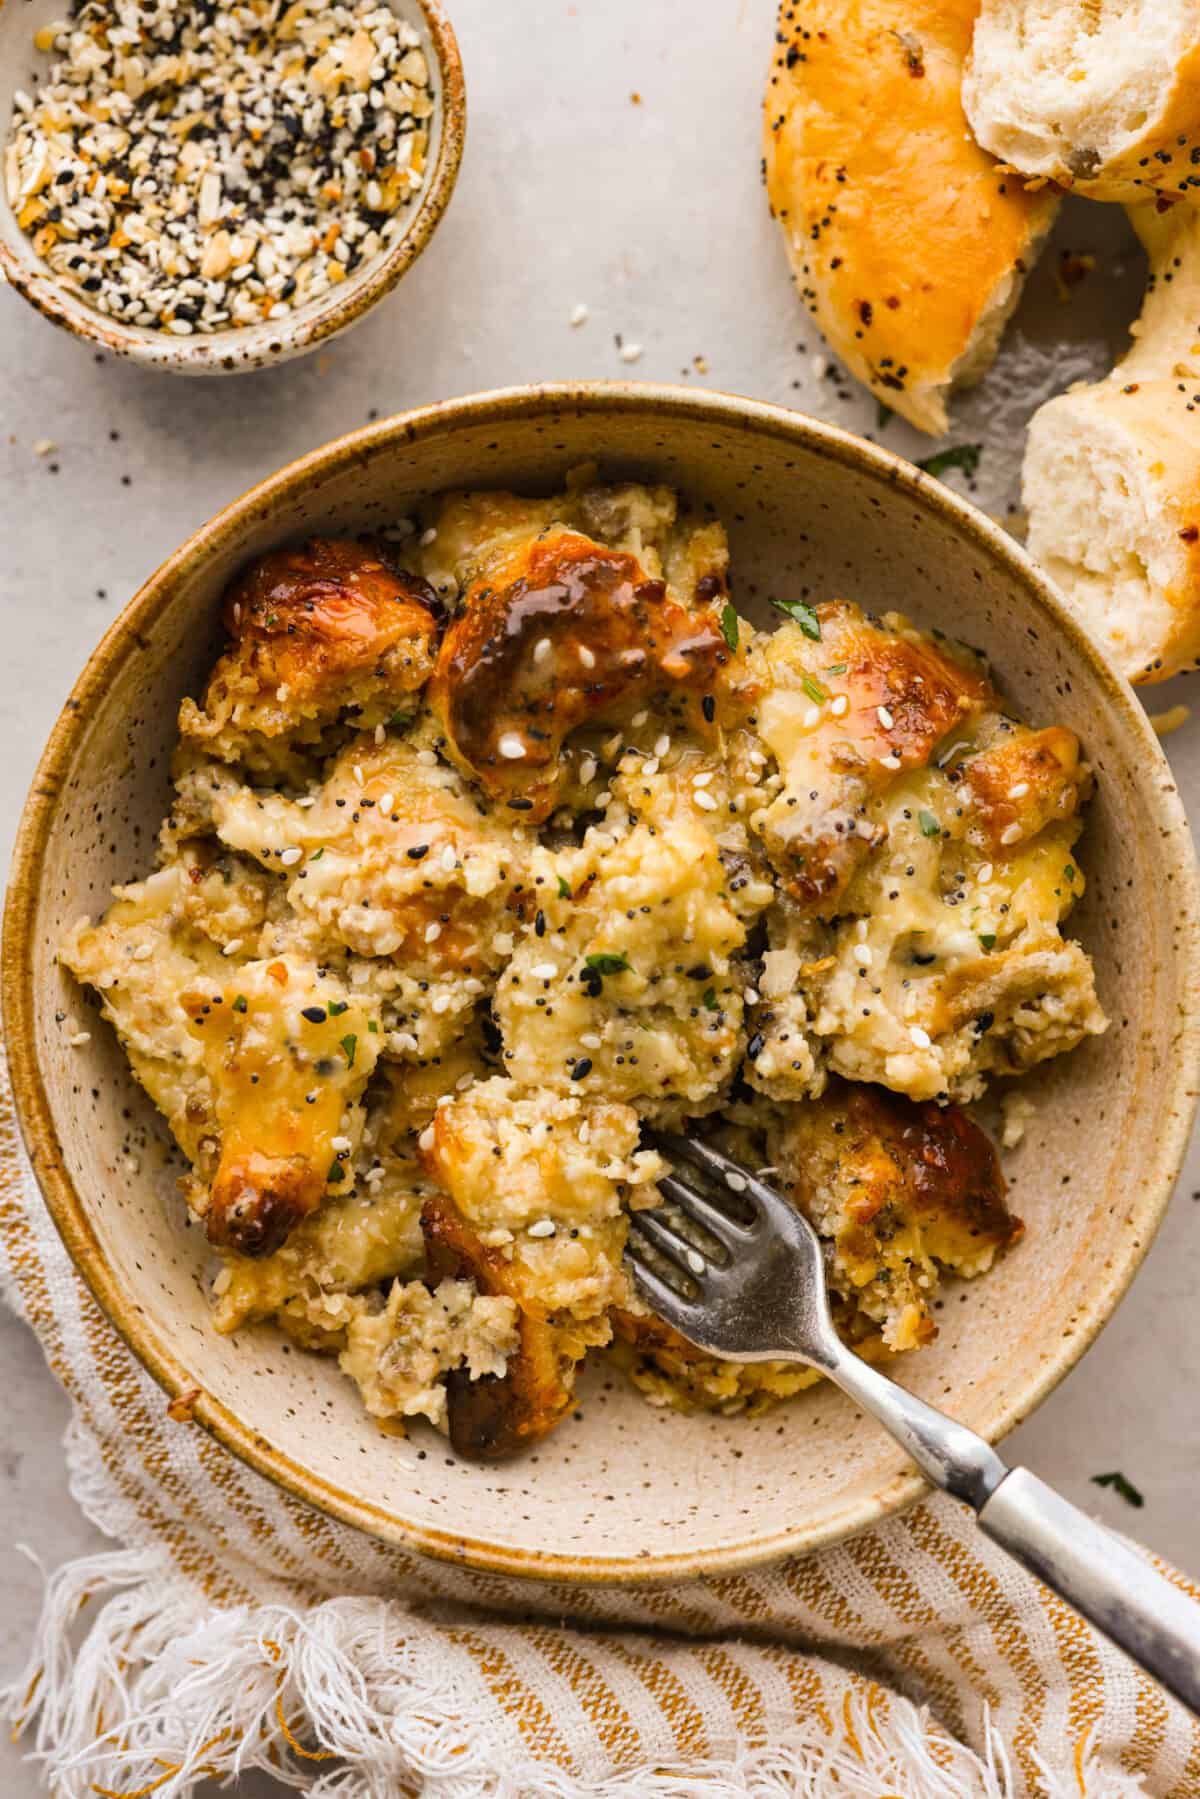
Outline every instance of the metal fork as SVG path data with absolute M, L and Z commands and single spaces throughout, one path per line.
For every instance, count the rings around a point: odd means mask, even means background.
M 715 1356 L 745 1362 L 795 1360 L 820 1370 L 883 1425 L 931 1482 L 974 1508 L 982 1531 L 1050 1587 L 1193 1712 L 1200 1713 L 1200 1607 L 1127 1546 L 1023 1467 L 1010 1469 L 986 1441 L 903 1389 L 855 1355 L 839 1338 L 830 1319 L 821 1242 L 807 1220 L 768 1184 L 708 1143 L 689 1137 L 654 1133 L 649 1140 L 675 1163 L 687 1163 L 706 1177 L 707 1193 L 672 1174 L 659 1183 L 664 1194 L 702 1235 L 686 1235 L 654 1211 L 634 1213 L 627 1255 L 636 1285 L 645 1301 L 690 1343 Z M 653 1245 L 659 1267 L 647 1259 L 643 1245 Z

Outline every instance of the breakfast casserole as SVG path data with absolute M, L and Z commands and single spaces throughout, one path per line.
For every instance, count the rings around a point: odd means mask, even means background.
M 385 1429 L 427 1418 L 466 1456 L 501 1457 L 539 1440 L 568 1412 L 584 1357 L 607 1348 L 652 1403 L 756 1411 L 817 1378 L 802 1367 L 714 1361 L 688 1345 L 639 1303 L 622 1260 L 631 1217 L 662 1202 L 653 1132 L 694 1122 L 775 1183 L 822 1236 L 837 1326 L 860 1353 L 881 1358 L 928 1342 L 941 1280 L 981 1274 L 1019 1235 L 993 1144 L 965 1106 L 1105 1027 L 1087 954 L 1061 928 L 1084 887 L 1075 848 L 1091 777 L 1070 730 L 1020 723 L 972 652 L 838 596 L 781 600 L 778 629 L 758 632 L 733 608 L 723 527 L 661 486 L 602 485 L 585 469 L 552 499 L 493 492 L 444 494 L 380 542 L 322 538 L 273 550 L 240 573 L 224 599 L 227 645 L 199 698 L 185 698 L 157 869 L 70 932 L 61 960 L 94 993 L 190 1167 L 182 1183 L 189 1215 L 215 1250 L 214 1325 L 227 1333 L 268 1319 L 309 1350 L 334 1356 Z

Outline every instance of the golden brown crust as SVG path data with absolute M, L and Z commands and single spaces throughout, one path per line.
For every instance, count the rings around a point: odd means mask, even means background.
M 375 1061 L 377 1037 L 360 1005 L 332 994 L 323 1004 L 309 986 L 302 986 L 282 959 L 255 970 L 245 969 L 224 986 L 209 982 L 182 995 L 193 1035 L 199 1040 L 215 1097 L 216 1163 L 209 1192 L 193 1197 L 194 1208 L 203 1213 L 210 1242 L 255 1259 L 277 1252 L 297 1223 L 318 1208 L 327 1192 L 336 1191 L 346 1172 L 335 1152 L 347 1106 L 360 1095 Z
M 1057 200 L 1047 191 L 1031 193 L 974 143 L 963 112 L 960 80 L 979 0 L 810 0 L 802 7 L 783 0 L 765 108 L 765 171 L 772 210 L 784 230 L 800 295 L 847 368 L 882 400 L 926 432 L 946 429 L 945 395 L 960 362 L 970 357 L 1009 284 L 1016 288 L 1051 221 Z
M 984 1132 L 958 1108 L 916 1103 L 880 1087 L 833 1081 L 818 1103 L 789 1107 L 770 1149 L 780 1167 L 779 1186 L 799 1209 L 827 1229 L 833 1207 L 838 1216 L 834 1255 L 857 1272 L 888 1266 L 897 1236 L 914 1228 L 922 1232 L 928 1253 L 950 1266 L 969 1265 L 1018 1239 L 1024 1226 L 1008 1212 L 997 1153 Z M 933 1335 L 932 1321 L 927 1321 L 922 1334 Z
M 428 697 L 458 762 L 478 779 L 488 793 L 538 823 L 554 808 L 562 785 L 561 745 L 577 726 L 610 718 L 616 708 L 664 691 L 708 692 L 728 654 L 717 618 L 710 612 L 691 613 L 667 596 L 664 582 L 649 579 L 634 555 L 605 547 L 575 530 L 555 526 L 508 549 L 473 582 L 442 644 Z
M 442 1278 L 471 1279 L 481 1295 L 511 1297 L 518 1305 L 519 1351 L 509 1358 L 505 1374 L 472 1380 L 466 1370 L 451 1371 L 446 1380 L 449 1431 L 453 1449 L 462 1456 L 485 1461 L 503 1460 L 526 1449 L 548 1434 L 563 1419 L 572 1402 L 574 1359 L 559 1353 L 556 1331 L 522 1289 L 518 1271 L 499 1249 L 485 1247 L 447 1196 L 428 1197 L 422 1209 L 421 1224 L 426 1244 L 428 1281 L 435 1286 Z
M 1079 740 L 1066 728 L 1054 726 L 1036 732 L 1019 729 L 961 765 L 972 800 L 968 839 L 974 846 L 999 856 L 1034 837 L 1052 820 L 1069 818 L 1077 811 L 1088 778 L 1086 768 L 1081 766 Z
M 431 589 L 416 576 L 395 574 L 368 548 L 353 540 L 315 539 L 263 555 L 241 574 L 227 593 L 222 614 L 232 645 L 215 666 L 200 709 L 186 702 L 180 719 L 184 734 L 232 760 L 244 752 L 247 732 L 266 738 L 305 736 L 349 707 L 361 725 L 385 718 L 403 696 L 418 689 L 430 675 L 434 624 Z
M 782 674 L 793 689 L 791 715 L 777 725 L 781 709 L 770 701 L 759 707 L 762 736 L 779 758 L 786 789 L 767 814 L 763 836 L 791 894 L 806 909 L 827 916 L 864 859 L 882 838 L 880 828 L 867 825 L 866 803 L 887 791 L 908 769 L 924 766 L 939 743 L 996 701 L 984 674 L 951 657 L 929 639 L 884 629 L 848 602 L 834 601 L 815 607 L 821 635 L 817 641 L 791 629 L 765 652 L 778 681 Z

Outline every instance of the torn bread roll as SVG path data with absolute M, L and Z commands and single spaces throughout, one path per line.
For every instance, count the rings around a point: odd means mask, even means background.
M 765 173 L 772 210 L 784 231 L 799 292 L 828 341 L 850 371 L 891 408 L 931 435 L 947 430 L 947 396 L 982 377 L 1054 215 L 1057 197 L 1006 176 L 970 136 L 960 98 L 962 72 L 978 1 L 812 0 L 802 8 L 783 0 L 765 111 Z
M 1163 681 L 1200 659 L 1200 211 L 1179 206 L 1163 214 L 1150 204 L 1131 213 L 1152 260 L 1149 286 L 1131 350 L 1104 381 L 1060 395 L 1039 408 L 1031 423 L 1023 470 L 1023 501 L 1029 517 L 1028 548 L 1065 593 L 1080 606 L 1116 667 L 1134 684 Z
M 1095 199 L 1136 203 L 1158 193 L 1170 198 L 1200 191 L 1200 0 L 983 0 L 963 80 L 963 102 L 978 143 L 1028 176 L 1049 178 Z

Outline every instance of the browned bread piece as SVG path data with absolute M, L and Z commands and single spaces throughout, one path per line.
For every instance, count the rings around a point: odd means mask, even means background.
M 771 207 L 783 230 L 800 294 L 830 344 L 851 372 L 884 402 L 920 429 L 937 435 L 947 429 L 947 397 L 984 375 L 1058 204 L 1051 189 L 1031 192 L 973 141 L 959 92 L 978 0 L 783 0 L 765 108 L 765 172 Z

